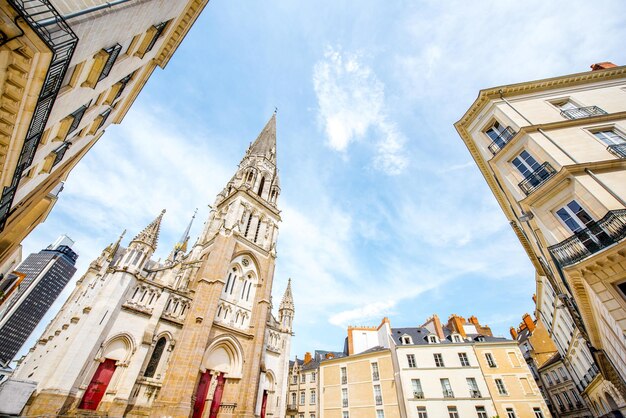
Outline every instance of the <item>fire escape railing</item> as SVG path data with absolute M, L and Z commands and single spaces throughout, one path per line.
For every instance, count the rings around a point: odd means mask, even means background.
M 52 59 L 44 80 L 17 163 L 10 185 L 3 188 L 0 198 L 0 233 L 4 230 L 22 174 L 32 163 L 33 159 L 60 88 L 78 41 L 77 37 L 63 18 L 48 0 L 8 0 L 9 3 L 37 34 L 53 53 Z M 44 21 L 52 22 L 44 26 L 40 23 Z

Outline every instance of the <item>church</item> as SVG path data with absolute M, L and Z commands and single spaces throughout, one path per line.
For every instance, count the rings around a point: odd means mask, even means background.
M 276 117 L 274 113 L 256 140 L 249 147 L 236 172 L 217 197 L 201 234 L 193 246 L 189 244 L 189 226 L 164 262 L 152 260 L 165 210 L 124 247 L 123 236 L 103 250 L 80 279 L 71 295 L 17 369 L 13 378 L 37 382 L 36 390 L 22 413 L 26 415 L 77 415 L 147 417 L 284 417 L 292 327 L 295 311 L 290 281 L 283 295 L 276 318 L 272 312 L 272 290 L 280 212 L 277 207 L 280 186 L 276 164 Z

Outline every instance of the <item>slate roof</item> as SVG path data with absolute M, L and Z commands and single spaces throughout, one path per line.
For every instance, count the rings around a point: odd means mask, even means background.
M 392 328 L 391 335 L 396 345 L 408 345 L 402 343 L 400 338 L 406 335 L 410 336 L 413 342 L 413 345 L 428 345 L 427 336 L 431 334 L 435 335 L 437 334 L 431 333 L 426 327 L 409 327 L 405 328 Z M 478 341 L 477 338 L 482 337 L 484 342 L 489 342 L 512 341 L 502 337 L 495 337 L 478 334 L 467 334 L 467 338 L 463 339 L 463 343 Z M 455 344 L 452 340 L 453 333 L 445 327 L 443 328 L 445 339 L 440 341 L 439 344 Z
M 551 366 L 561 361 L 561 355 L 557 352 L 555 352 L 553 356 L 537 370 L 542 371 Z

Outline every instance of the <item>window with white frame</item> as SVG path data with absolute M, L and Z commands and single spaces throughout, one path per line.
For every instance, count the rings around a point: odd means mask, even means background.
M 316 404 L 316 392 L 313 388 L 310 392 L 310 404 L 312 405 Z
M 401 343 L 404 345 L 408 345 L 413 344 L 412 339 L 411 337 L 407 335 L 403 335 L 401 338 Z
M 291 395 L 291 402 L 294 406 L 296 403 L 296 399 L 297 397 L 296 392 L 292 392 Z
M 564 381 L 568 379 L 567 373 L 563 367 L 559 367 L 559 373 Z
M 486 410 L 484 406 L 476 406 L 477 417 L 480 418 L 488 418 L 488 416 Z
M 348 393 L 347 388 L 342 388 L 342 403 L 343 407 L 348 407 Z
M 418 418 L 428 418 L 427 411 L 425 406 L 418 406 L 417 408 Z
M 614 128 L 610 128 L 612 129 L 607 129 L 593 132 L 594 136 L 603 143 L 608 146 L 615 145 L 619 145 L 626 144 L 626 136 Z
M 516 418 L 516 415 L 513 408 L 506 408 L 507 418 Z
M 492 368 L 498 367 L 497 366 L 493 357 L 491 353 L 485 353 L 485 356 L 488 366 Z
M 549 374 L 547 372 L 545 375 L 547 382 L 549 386 L 552 386 L 553 384 L 552 380 Z
M 297 375 L 293 375 L 292 378 L 292 384 L 297 384 L 298 382 L 298 377 Z
M 315 383 L 316 381 L 316 372 L 312 372 L 311 375 L 311 380 L 310 378 L 311 383 Z
M 449 406 L 447 407 L 449 418 L 459 418 L 458 411 L 456 406 Z
M 469 367 L 470 365 L 468 357 L 466 353 L 462 352 L 460 353 L 458 353 L 459 359 L 462 367 Z
M 382 409 L 378 409 L 377 408 L 376 413 L 377 418 L 384 418 L 384 411 Z
M 541 165 L 528 151 L 524 150 L 516 157 L 512 160 L 512 164 L 517 168 L 520 173 L 524 178 L 528 178 L 535 172 L 540 169 Z
M 443 397 L 446 398 L 454 398 L 454 396 L 449 379 L 447 378 L 441 378 L 440 381 L 442 389 Z
M 457 334 L 454 334 L 452 337 L 453 342 L 459 343 L 462 342 L 461 336 Z
M 407 354 L 407 360 L 409 369 L 410 368 L 414 368 L 416 367 L 416 363 L 414 354 Z
M 534 417 L 537 418 L 544 418 L 544 416 L 540 408 L 538 407 L 534 407 L 533 409 Z
M 434 335 L 429 335 L 427 338 L 429 343 L 432 344 L 434 344 L 438 342 L 438 337 Z
M 564 206 L 557 210 L 556 213 L 557 217 L 569 228 L 571 232 L 575 233 L 587 228 L 588 225 L 595 223 L 594 219 L 587 212 L 576 200 L 572 200 Z
M 306 396 L 305 391 L 301 391 L 300 394 L 300 405 L 304 405 L 305 403 L 305 398 Z
M 502 379 L 497 378 L 495 381 L 496 386 L 500 395 L 507 395 L 508 393 Z
M 301 383 L 306 383 L 306 376 L 303 372 L 300 376 L 300 379 Z
M 438 353 L 434 353 L 433 356 L 434 356 L 435 366 L 438 367 L 445 367 L 444 362 L 442 356 L 442 354 Z
M 347 371 L 346 367 L 341 367 L 340 371 L 341 377 L 341 382 L 342 384 L 346 384 L 347 382 Z
M 374 385 L 374 393 L 375 401 L 376 405 L 382 405 L 383 403 L 382 397 L 381 386 L 379 385 Z
M 379 379 L 379 372 L 378 363 L 376 362 L 372 362 L 371 364 L 372 374 L 372 378 L 374 381 L 378 381 Z
M 466 378 L 471 398 L 480 398 L 481 394 L 478 387 L 476 379 L 472 377 L 473 378 Z
M 424 395 L 420 379 L 413 379 L 411 380 L 413 392 L 413 397 L 417 399 L 423 399 Z
M 343 411 L 342 414 L 342 418 L 349 418 L 349 412 L 347 411 Z

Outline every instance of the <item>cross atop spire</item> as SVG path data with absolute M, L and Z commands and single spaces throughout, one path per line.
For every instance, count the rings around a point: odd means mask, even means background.
M 255 141 L 251 145 L 247 154 L 250 156 L 259 156 L 266 157 L 275 163 L 276 159 L 276 113 L 275 111 Z
M 166 211 L 164 208 L 159 215 L 142 231 L 130 242 L 140 242 L 145 244 L 149 246 L 153 251 L 156 250 L 160 229 L 161 221 Z

